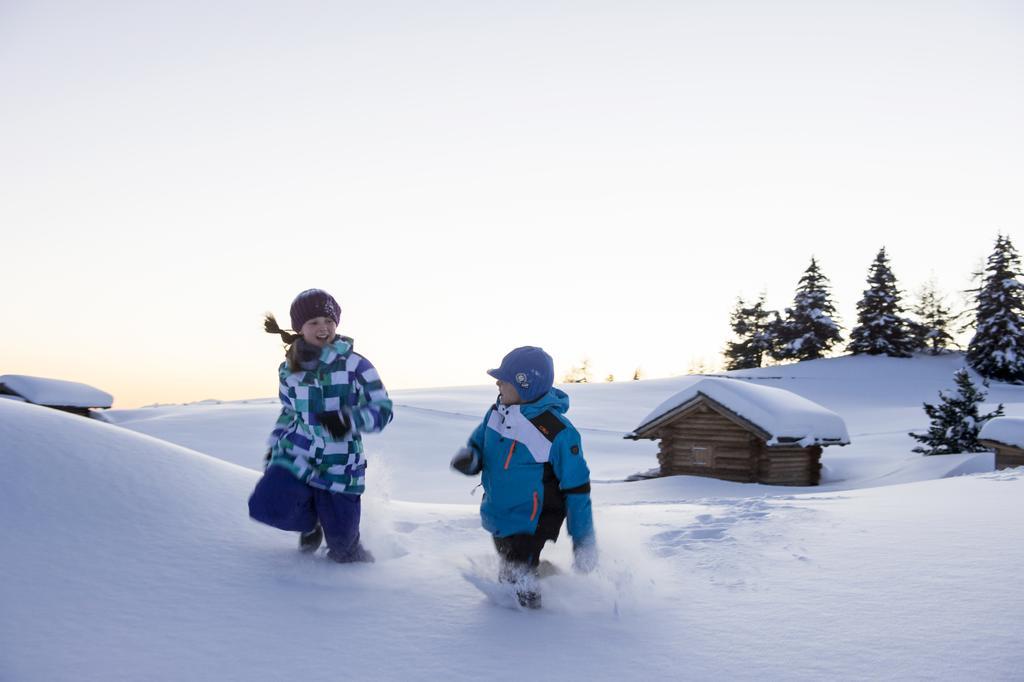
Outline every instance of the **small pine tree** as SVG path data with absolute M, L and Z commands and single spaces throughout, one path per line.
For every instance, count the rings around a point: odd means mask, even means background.
M 926 351 L 932 355 L 938 355 L 956 345 L 949 330 L 959 318 L 945 302 L 945 297 L 938 289 L 934 280 L 928 280 L 917 294 L 918 301 L 911 311 L 918 319 L 909 321 L 909 327 L 915 351 Z
M 1024 285 L 1021 281 L 1020 258 L 1009 238 L 999 234 L 993 253 L 989 256 L 985 270 L 987 274 L 981 286 L 976 291 L 976 316 L 975 333 L 968 346 L 967 357 L 970 366 L 985 378 L 1016 384 L 1024 383 Z
M 710 371 L 708 365 L 704 357 L 700 357 L 696 358 L 692 358 L 689 366 L 687 372 L 688 375 L 701 375 L 706 374 Z
M 641 368 L 637 367 L 634 373 L 632 380 L 634 381 L 638 381 L 642 379 L 642 372 Z
M 858 315 L 858 324 L 851 332 L 847 350 L 853 354 L 886 355 L 894 357 L 909 357 L 915 348 L 915 342 L 908 319 L 902 316 L 903 309 L 900 304 L 901 296 L 884 247 L 878 253 L 870 268 L 867 281 L 869 288 L 863 292 L 863 298 L 857 303 Z
M 963 368 L 954 373 L 954 380 L 958 389 L 955 395 L 940 390 L 940 403 L 936 405 L 925 403 L 924 409 L 931 422 L 927 434 L 910 433 L 909 435 L 925 445 L 917 447 L 912 451 L 928 455 L 935 455 L 976 452 L 981 452 L 987 449 L 978 442 L 978 435 L 983 424 L 989 419 L 1003 415 L 1003 404 L 999 405 L 995 411 L 985 415 L 979 415 L 979 407 L 986 395 L 974 385 L 967 370 Z
M 724 353 L 727 370 L 747 369 L 761 367 L 764 355 L 770 352 L 773 344 L 773 330 L 777 327 L 778 312 L 767 310 L 765 303 L 765 294 L 762 293 L 756 303 L 751 306 L 746 305 L 742 298 L 738 298 L 736 307 L 731 316 L 731 328 L 740 340 L 728 342 Z
M 773 338 L 772 357 L 777 360 L 806 360 L 820 358 L 836 344 L 842 341 L 839 324 L 833 319 L 835 307 L 831 300 L 828 279 L 820 270 L 816 261 L 813 257 L 809 266 L 801 277 L 794 300 L 794 307 L 785 309 L 786 318 L 774 325 L 770 332 Z
M 585 358 L 580 366 L 573 366 L 563 378 L 563 383 L 590 383 L 592 376 L 589 359 Z
M 614 374 L 608 374 L 605 380 L 605 381 L 609 383 L 613 383 L 615 381 L 615 377 Z

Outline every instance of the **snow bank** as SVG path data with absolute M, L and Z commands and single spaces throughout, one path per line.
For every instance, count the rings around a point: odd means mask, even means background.
M 702 395 L 706 396 L 769 434 L 769 445 L 797 442 L 806 447 L 812 445 L 848 444 L 850 440 L 843 419 L 833 412 L 809 400 L 787 390 L 759 385 L 739 379 L 693 376 L 683 389 L 650 412 L 630 436 L 641 431 Z
M 997 417 L 989 420 L 983 425 L 979 435 L 979 440 L 984 440 L 1009 446 L 1024 449 L 1024 418 L 1016 417 Z
M 110 408 L 114 399 L 110 394 L 85 384 L 70 381 L 21 375 L 2 375 L 0 379 L 0 384 L 12 392 L 35 404 L 55 407 Z
M 119 427 L 20 402 L 0 400 L 0 459 L 5 465 L 0 491 L 0 679 L 27 682 L 71 679 L 85 681 L 267 680 L 418 679 L 479 680 L 482 671 L 498 671 L 492 679 L 600 677 L 599 672 L 622 659 L 611 652 L 583 665 L 573 657 L 523 657 L 523 651 L 540 652 L 561 638 L 568 652 L 611 637 L 627 648 L 645 646 L 646 635 L 616 621 L 616 610 L 631 590 L 609 579 L 578 580 L 568 571 L 570 544 L 563 541 L 548 554 L 567 574 L 555 577 L 545 612 L 527 623 L 525 614 L 491 606 L 459 573 L 481 565 L 484 579 L 495 579 L 494 551 L 488 534 L 480 528 L 477 505 L 391 503 L 378 496 L 379 485 L 363 498 L 362 536 L 378 563 L 346 566 L 297 552 L 296 535 L 251 522 L 245 506 L 259 473 Z M 651 603 L 652 596 L 631 595 L 628 604 Z M 669 674 L 661 664 L 652 673 Z

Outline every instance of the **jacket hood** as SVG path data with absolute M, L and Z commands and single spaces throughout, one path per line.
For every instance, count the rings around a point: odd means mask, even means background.
M 320 361 L 326 364 L 329 364 L 339 357 L 344 356 L 352 352 L 353 348 L 353 340 L 348 337 L 337 335 L 333 341 L 322 349 L 320 357 Z
M 570 402 L 569 397 L 565 392 L 557 388 L 552 388 L 544 395 L 535 401 L 528 403 L 524 403 L 520 405 L 520 411 L 525 417 L 530 418 L 538 415 L 547 410 L 552 410 L 559 414 L 563 414 L 568 411 Z
M 321 349 L 317 362 L 323 365 L 329 365 L 340 357 L 344 357 L 353 352 L 353 340 L 348 337 L 338 335 L 332 342 Z M 279 376 L 284 381 L 293 371 L 290 366 L 290 362 L 286 359 L 279 367 Z M 300 369 L 299 372 L 312 371 Z

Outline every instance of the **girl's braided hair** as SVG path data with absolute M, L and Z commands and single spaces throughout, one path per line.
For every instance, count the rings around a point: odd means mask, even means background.
M 269 312 L 265 314 L 264 324 L 264 328 L 267 333 L 278 334 L 283 339 L 286 344 L 292 344 L 302 336 L 298 333 L 294 333 L 281 329 L 274 315 Z
M 276 319 L 272 313 L 266 313 L 264 320 L 264 328 L 267 333 L 278 334 L 285 343 L 285 352 L 287 363 L 292 372 L 296 372 L 300 370 L 300 361 L 297 355 L 298 346 L 295 342 L 303 336 L 298 333 L 294 333 L 281 329 Z

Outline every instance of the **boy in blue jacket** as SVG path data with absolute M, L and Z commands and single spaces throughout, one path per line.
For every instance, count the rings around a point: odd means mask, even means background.
M 519 603 L 525 608 L 539 608 L 541 604 L 536 578 L 542 548 L 548 540 L 556 541 L 564 520 L 573 541 L 575 570 L 589 573 L 596 565 L 597 555 L 590 496 L 589 470 L 584 458 L 579 434 L 565 415 L 570 404 L 567 394 L 553 387 L 553 359 L 540 347 L 524 346 L 508 352 L 497 369 L 487 370 L 496 381 L 500 395 L 466 444 L 452 459 L 451 467 L 469 476 L 481 473 L 484 494 L 480 512 L 483 527 L 491 533 L 502 564 L 498 580 L 514 584 Z

